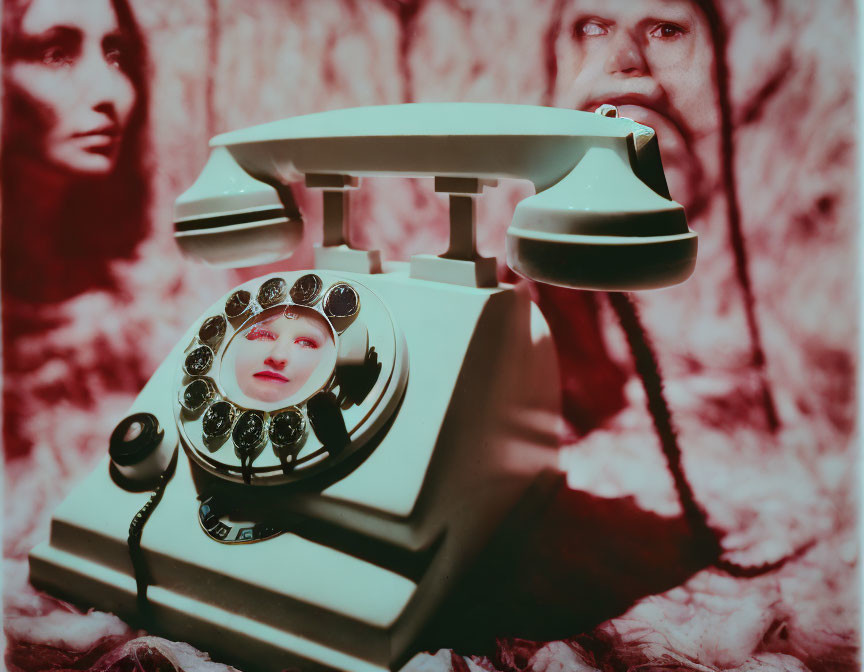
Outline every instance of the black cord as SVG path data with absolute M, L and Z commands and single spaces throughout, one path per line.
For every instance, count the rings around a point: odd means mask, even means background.
M 648 408 L 682 508 L 685 518 L 696 540 L 711 557 L 715 558 L 714 565 L 719 569 L 735 577 L 750 578 L 779 569 L 790 560 L 800 557 L 813 546 L 813 542 L 808 543 L 786 556 L 775 561 L 753 566 L 744 566 L 718 557 L 724 552 L 720 540 L 722 533 L 709 525 L 707 513 L 697 501 L 682 466 L 682 452 L 674 426 L 670 409 L 664 395 L 662 377 L 658 361 L 651 342 L 639 316 L 635 300 L 627 293 L 611 292 L 607 294 L 628 342 L 636 369 L 646 394 Z
M 153 491 L 147 502 L 135 515 L 130 524 L 127 542 L 129 553 L 135 576 L 137 591 L 137 603 L 139 614 L 143 619 L 149 616 L 150 605 L 147 599 L 147 590 L 150 578 L 145 559 L 141 550 L 141 538 L 143 530 L 153 511 L 161 500 L 168 482 L 172 476 L 176 462 L 176 456 L 168 468 L 160 475 Z

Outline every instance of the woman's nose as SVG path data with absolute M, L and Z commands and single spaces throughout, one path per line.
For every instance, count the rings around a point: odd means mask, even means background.
M 124 115 L 124 111 L 131 107 L 135 94 L 131 83 L 126 75 L 114 65 L 105 60 L 103 53 L 94 49 L 90 51 L 83 60 L 81 69 L 82 89 L 87 92 L 87 103 L 91 109 L 104 114 L 116 121 L 118 117 Z
M 289 362 L 289 349 L 280 342 L 274 344 L 263 363 L 268 366 L 274 369 L 281 370 L 287 366 Z
M 629 77 L 645 76 L 649 74 L 649 68 L 642 49 L 635 36 L 626 30 L 619 30 L 610 42 L 610 51 L 606 64 L 606 70 L 608 74 Z
M 274 369 L 280 370 L 284 369 L 287 364 L 287 357 L 282 356 L 274 354 L 270 354 L 264 361 L 264 364 Z

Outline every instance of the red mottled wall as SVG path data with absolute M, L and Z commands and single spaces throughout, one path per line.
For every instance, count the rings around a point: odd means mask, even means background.
M 506 631 L 492 660 L 440 653 L 414 659 L 416 669 L 546 669 L 857 670 L 859 629 L 856 446 L 858 204 L 856 156 L 856 10 L 852 1 L 732 0 L 722 2 L 712 27 L 721 67 L 704 70 L 709 93 L 700 109 L 718 116 L 714 134 L 690 138 L 700 178 L 688 203 L 690 226 L 701 235 L 695 276 L 681 286 L 638 295 L 635 305 L 601 295 L 534 287 L 558 343 L 568 432 L 562 457 L 570 485 L 515 559 L 524 581 L 498 590 L 519 595 L 527 614 L 524 627 Z M 215 271 L 182 260 L 172 241 L 172 202 L 196 177 L 208 155 L 207 139 L 216 133 L 297 114 L 360 105 L 433 101 L 473 101 L 578 106 L 580 62 L 572 31 L 583 0 L 370 0 L 132 1 L 149 56 L 149 107 L 145 164 L 151 195 L 146 214 L 149 230 L 126 257 L 82 259 L 111 269 L 110 281 L 58 300 L 20 301 L 4 279 L 4 604 L 10 668 L 43 670 L 45 658 L 74 669 L 111 666 L 147 649 L 149 670 L 165 655 L 183 669 L 216 669 L 191 648 L 136 634 L 108 614 L 81 616 L 32 591 L 26 581 L 26 552 L 46 536 L 51 510 L 100 456 L 113 425 L 192 318 L 236 282 L 270 270 Z M 353 202 L 355 242 L 399 259 L 446 246 L 446 204 L 427 181 L 366 180 Z M 527 184 L 506 181 L 480 198 L 480 251 L 503 258 L 503 238 L 515 203 L 531 192 Z M 308 235 L 295 257 L 273 268 L 308 268 L 321 233 L 318 198 L 298 191 Z M 27 257 L 5 232 L 2 262 L 10 270 L 28 263 L 62 286 L 50 258 Z M 540 604 L 555 627 L 535 627 L 531 604 Z M 685 529 L 682 511 L 703 526 L 706 538 Z M 662 397 L 651 380 L 653 352 L 662 378 Z M 97 215 L 74 226 L 111 227 Z M 694 173 L 669 177 L 673 192 Z M 463 655 L 487 653 L 452 640 Z M 663 425 L 663 399 L 671 414 L 671 426 Z M 3 228 L 27 224 L 4 217 Z

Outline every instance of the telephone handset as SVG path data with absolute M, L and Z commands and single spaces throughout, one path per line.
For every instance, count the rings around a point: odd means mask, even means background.
M 507 262 L 516 272 L 542 282 L 592 289 L 640 289 L 686 280 L 695 265 L 696 235 L 688 229 L 682 207 L 669 198 L 654 132 L 604 106 L 595 114 L 532 106 L 447 103 L 387 106 L 312 114 L 217 136 L 200 178 L 176 201 L 175 237 L 184 254 L 219 267 L 265 264 L 291 255 L 303 237 L 303 222 L 289 189 L 296 181 L 323 192 L 323 244 L 315 248 L 315 268 L 274 273 L 236 286 L 198 317 L 143 390 L 110 439 L 110 457 L 54 513 L 51 541 L 30 554 L 33 582 L 86 604 L 152 620 L 150 627 L 190 641 L 228 660 L 274 667 L 309 664 L 348 670 L 392 669 L 406 660 L 423 625 L 508 512 L 539 490 L 555 470 L 560 412 L 556 357 L 548 327 L 524 287 L 497 283 L 495 258 L 481 258 L 475 246 L 475 199 L 500 178 L 529 179 L 538 191 L 517 205 L 507 237 Z M 450 194 L 450 242 L 442 255 L 419 254 L 406 263 L 383 263 L 379 252 L 350 246 L 349 195 L 369 176 L 434 176 L 436 191 Z
M 531 180 L 538 193 L 518 203 L 507 237 L 507 262 L 514 271 L 541 282 L 587 289 L 631 290 L 659 287 L 684 281 L 694 271 L 697 235 L 688 229 L 682 206 L 670 199 L 654 131 L 631 120 L 570 110 L 517 105 L 448 103 L 399 105 L 341 110 L 302 116 L 217 136 L 211 142 L 212 158 L 195 184 L 177 200 L 176 240 L 188 255 L 219 266 L 247 266 L 289 257 L 299 241 L 302 226 L 296 212 L 281 212 L 277 196 L 260 182 L 282 187 L 301 180 L 325 189 L 325 248 L 346 242 L 344 201 L 326 195 L 329 190 L 343 195 L 356 186 L 356 179 L 371 175 L 435 176 L 436 190 L 475 195 L 484 181 L 511 178 Z M 477 257 L 471 237 L 474 222 L 454 221 L 449 258 L 472 261 Z M 245 244 L 237 245 L 241 229 Z M 243 170 L 232 166 L 232 158 Z

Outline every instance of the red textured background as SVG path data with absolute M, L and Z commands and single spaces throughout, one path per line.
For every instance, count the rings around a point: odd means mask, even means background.
M 857 670 L 859 629 L 856 446 L 857 319 L 856 14 L 852 1 L 732 0 L 722 3 L 719 19 L 728 32 L 720 83 L 730 94 L 718 104 L 730 125 L 727 182 L 719 176 L 690 212 L 690 225 L 700 233 L 699 267 L 687 284 L 637 296 L 638 311 L 658 360 L 682 459 L 676 472 L 675 439 L 656 430 L 628 341 L 639 336 L 619 320 L 621 304 L 604 295 L 534 288 L 558 343 L 568 432 L 562 458 L 570 488 L 557 494 L 542 522 L 512 545 L 497 541 L 520 580 L 487 573 L 485 582 L 469 581 L 446 615 L 456 653 L 420 654 L 411 669 L 592 670 L 663 669 L 756 671 Z M 409 0 L 132 1 L 149 53 L 149 113 L 146 151 L 147 229 L 113 250 L 96 245 L 78 263 L 83 286 L 69 286 L 63 246 L 38 242 L 75 226 L 95 234 L 112 226 L 97 216 L 23 236 L 5 201 L 3 267 L 41 269 L 44 286 L 67 286 L 62 300 L 44 292 L 28 299 L 18 275 L 4 273 L 4 621 L 11 669 L 221 669 L 189 646 L 145 636 L 106 614 L 82 615 L 32 590 L 27 583 L 26 552 L 47 535 L 50 512 L 106 450 L 106 436 L 192 318 L 235 283 L 271 269 L 220 272 L 184 262 L 172 242 L 172 203 L 202 169 L 210 135 L 295 114 L 359 105 L 430 101 L 464 101 L 575 105 L 568 18 L 580 1 Z M 426 181 L 367 180 L 354 202 L 355 241 L 395 259 L 445 248 L 446 205 Z M 522 184 L 504 183 L 480 199 L 480 251 L 503 258 L 503 236 L 515 203 L 530 192 Z M 320 204 L 300 193 L 309 232 L 300 252 L 277 268 L 310 267 L 312 244 L 320 239 Z M 696 146 L 705 166 L 723 166 L 721 145 Z M 688 486 L 694 499 L 683 498 L 707 527 L 687 527 L 680 496 Z M 490 604 L 509 616 L 485 629 Z

